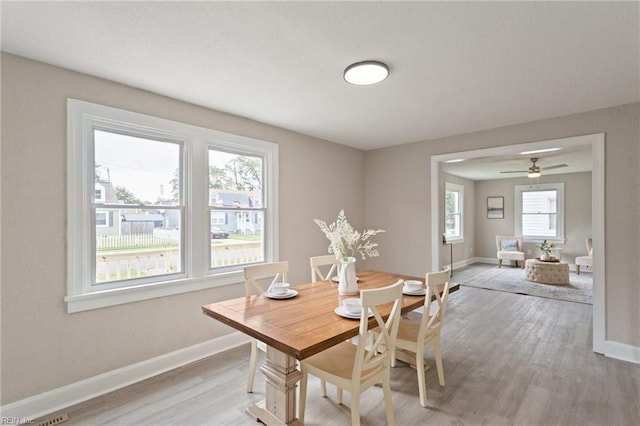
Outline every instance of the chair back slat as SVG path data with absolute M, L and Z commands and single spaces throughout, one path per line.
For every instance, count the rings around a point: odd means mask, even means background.
M 424 306 L 424 310 L 421 320 L 421 322 L 417 340 L 423 342 L 434 335 L 439 334 L 445 316 L 448 299 L 450 283 L 448 282 L 449 274 L 446 270 L 440 272 L 426 273 L 426 292 Z M 435 311 L 432 312 L 432 299 L 435 299 Z
M 244 268 L 245 286 L 245 296 L 250 296 L 253 294 L 261 295 L 265 292 L 269 290 L 272 285 L 277 282 L 287 282 L 287 278 L 289 266 L 287 261 L 282 262 L 270 263 L 265 264 L 250 266 Z M 265 286 L 265 282 L 269 282 L 269 284 Z
M 332 254 L 328 255 L 325 255 L 310 257 L 311 275 L 312 282 L 321 281 L 326 281 L 330 280 L 333 275 L 339 274 L 340 264 L 341 266 L 340 260 L 336 258 L 336 256 Z M 321 267 L 327 266 L 331 265 L 327 272 L 323 274 Z
M 400 280 L 390 286 L 378 289 L 366 290 L 361 290 L 361 297 L 362 309 L 355 363 L 352 377 L 363 377 L 363 371 L 368 376 L 376 373 L 381 369 L 390 366 L 390 350 L 385 350 L 382 354 L 377 350 L 383 345 L 388 348 L 394 347 L 399 325 L 403 282 Z M 370 344 L 368 343 L 369 332 L 369 312 L 372 312 L 375 319 L 375 324 L 372 328 L 378 328 L 376 336 Z M 379 311 L 379 307 L 392 303 L 391 311 L 385 322 Z

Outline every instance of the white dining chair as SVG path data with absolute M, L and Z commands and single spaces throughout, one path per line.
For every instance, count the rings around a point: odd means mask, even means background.
M 289 266 L 287 261 L 282 262 L 270 263 L 244 267 L 245 289 L 245 296 L 249 297 L 255 294 L 260 296 L 269 289 L 275 282 L 287 282 L 287 277 Z M 258 351 L 259 349 L 266 353 L 266 344 L 256 339 L 251 339 L 251 349 L 250 362 L 247 386 L 247 392 L 252 394 L 256 367 Z
M 421 406 L 426 407 L 427 400 L 426 395 L 425 361 L 424 356 L 426 348 L 433 347 L 440 387 L 445 385 L 440 338 L 441 328 L 443 323 L 447 305 L 449 290 L 449 271 L 426 273 L 426 291 L 423 312 L 420 322 L 415 322 L 405 318 L 400 319 L 396 343 L 390 363 L 395 367 L 395 349 L 403 349 L 415 353 L 415 359 L 419 389 L 420 402 Z M 435 310 L 432 310 L 432 299 L 435 299 Z
M 338 275 L 341 262 L 333 253 L 328 255 L 314 256 L 310 257 L 311 277 L 312 282 L 321 281 L 329 281 L 334 276 Z M 327 266 L 330 266 L 327 271 Z
M 390 356 L 393 351 L 378 352 L 381 345 L 390 348 L 394 347 L 401 310 L 402 290 L 402 280 L 383 288 L 360 291 L 362 308 L 357 344 L 342 342 L 300 362 L 301 374 L 299 408 L 299 420 L 304 423 L 308 375 L 313 375 L 338 387 L 338 403 L 342 403 L 342 391 L 345 390 L 351 393 L 351 425 L 360 425 L 359 402 L 360 394 L 376 384 L 382 383 L 387 421 L 389 425 L 395 424 L 392 404 L 390 384 Z M 374 315 L 376 325 L 381 331 L 369 342 L 368 335 L 369 311 Z M 378 307 L 393 303 L 389 316 L 386 321 L 381 316 Z

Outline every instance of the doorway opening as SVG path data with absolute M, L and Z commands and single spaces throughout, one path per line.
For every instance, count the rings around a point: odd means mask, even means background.
M 605 138 L 604 133 L 595 134 L 490 148 L 437 155 L 431 157 L 431 194 L 432 216 L 431 230 L 432 254 L 432 268 L 438 268 L 443 263 L 442 256 L 441 236 L 443 227 L 444 208 L 440 195 L 442 165 L 448 161 L 455 160 L 465 160 L 503 156 L 507 154 L 519 154 L 523 152 L 543 150 L 557 147 L 569 149 L 579 146 L 591 146 L 592 199 L 591 203 L 592 219 L 592 237 L 594 242 L 593 263 L 593 351 L 599 353 L 605 353 L 606 335 L 605 296 L 605 268 L 604 235 L 605 231 L 604 220 L 604 146 Z M 447 257 L 446 263 L 450 262 Z

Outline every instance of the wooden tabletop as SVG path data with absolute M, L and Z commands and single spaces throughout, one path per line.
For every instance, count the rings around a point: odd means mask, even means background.
M 289 299 L 270 299 L 262 295 L 239 298 L 202 306 L 203 313 L 263 342 L 272 347 L 299 360 L 306 358 L 357 335 L 360 321 L 341 317 L 334 312 L 344 298 L 360 296 L 342 296 L 338 294 L 338 284 L 330 281 L 320 281 L 291 287 L 299 292 L 296 297 Z M 364 271 L 357 274 L 359 280 L 358 285 L 359 289 L 369 289 L 383 287 L 393 284 L 398 280 L 416 279 L 424 282 L 423 278 L 376 271 Z M 402 302 L 402 314 L 420 307 L 424 304 L 424 296 L 404 296 Z M 384 317 L 389 314 L 391 304 L 379 310 Z M 450 292 L 458 290 L 459 284 L 451 284 Z M 371 325 L 376 321 L 372 318 Z

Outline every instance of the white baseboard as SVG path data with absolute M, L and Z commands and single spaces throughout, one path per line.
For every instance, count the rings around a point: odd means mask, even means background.
M 496 258 L 495 258 L 475 257 L 473 263 L 482 263 L 493 264 L 497 265 L 498 262 Z
M 612 358 L 637 364 L 640 364 L 640 347 L 607 340 L 604 344 L 604 355 L 608 357 Z
M 225 351 L 249 342 L 249 337 L 238 331 L 233 333 L 134 364 L 108 372 L 8 404 L 0 407 L 3 418 L 19 419 L 21 423 L 25 423 L 102 395 L 199 360 Z
M 484 258 L 473 257 L 456 262 L 453 265 L 454 271 L 454 273 L 456 269 L 476 263 L 480 262 L 481 263 L 497 263 L 494 258 L 494 262 L 486 261 L 485 262 L 485 258 Z M 450 268 L 450 264 L 446 264 L 448 265 L 443 265 L 441 266 L 441 270 L 449 270 Z

